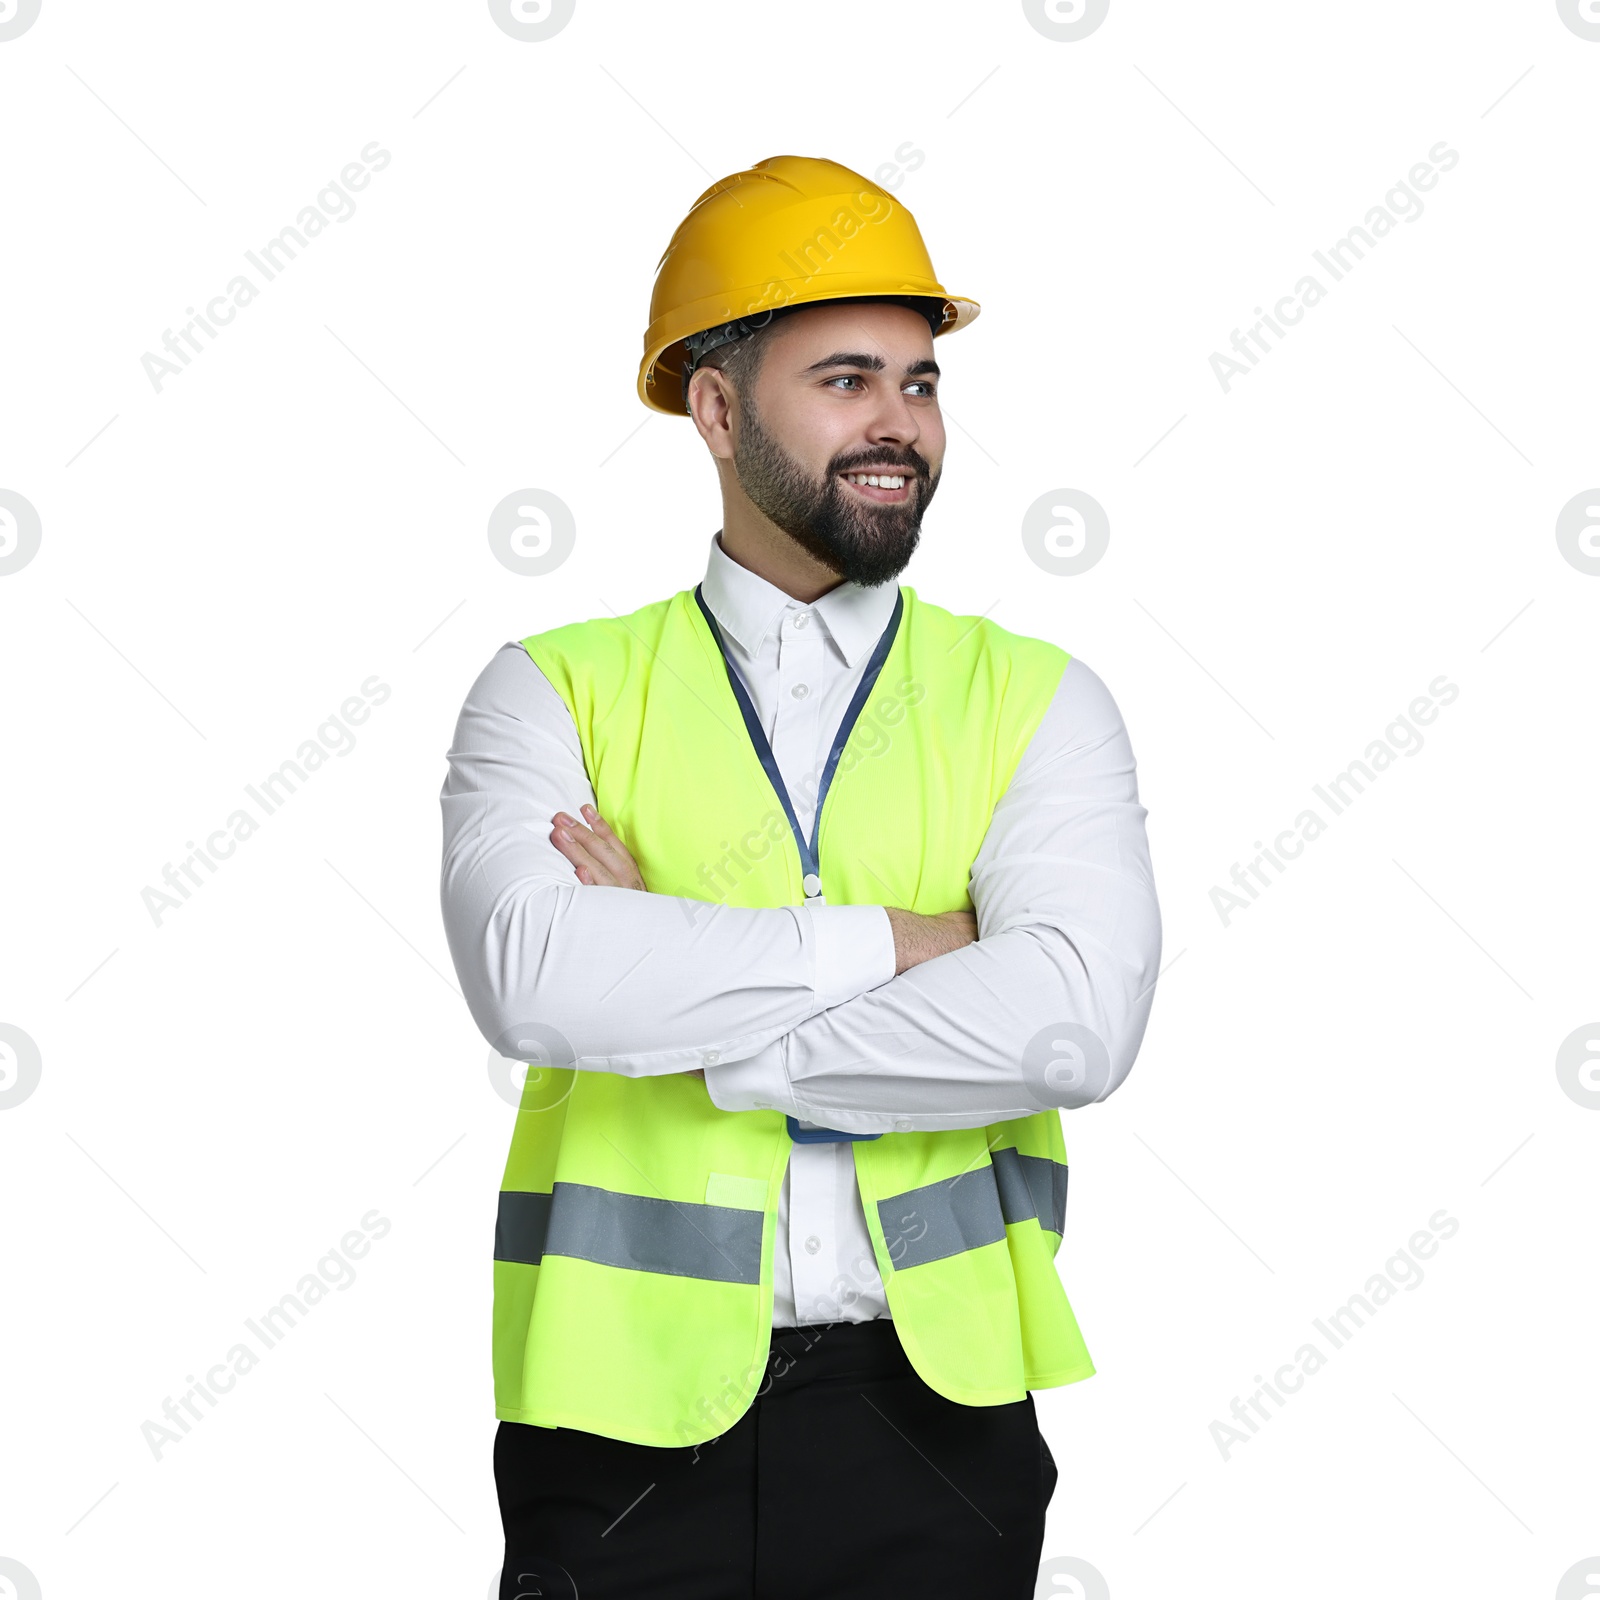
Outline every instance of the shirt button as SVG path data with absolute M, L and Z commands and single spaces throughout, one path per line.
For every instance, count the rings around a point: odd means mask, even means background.
M 815 1255 L 820 1250 L 821 1242 L 817 1236 L 813 1235 L 808 1237 L 805 1242 L 805 1248 L 808 1253 Z
M 715 1050 L 711 1050 L 704 1053 L 703 1060 L 706 1064 L 717 1064 L 720 1060 L 720 1053 Z
M 912 1124 L 909 1119 L 901 1118 L 897 1118 L 894 1123 L 895 1131 L 908 1132 L 912 1130 Z
M 797 684 L 791 690 L 792 697 L 799 699 L 803 699 L 808 695 L 809 691 L 808 686 L 804 684 Z
M 801 611 L 794 616 L 794 628 L 799 629 L 805 628 L 808 624 L 810 619 L 810 612 Z

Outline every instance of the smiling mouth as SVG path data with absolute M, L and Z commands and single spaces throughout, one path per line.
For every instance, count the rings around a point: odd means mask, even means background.
M 862 497 L 880 503 L 897 503 L 906 501 L 910 495 L 910 487 L 914 474 L 904 470 L 895 472 L 881 471 L 860 471 L 843 473 L 839 475 L 853 491 Z

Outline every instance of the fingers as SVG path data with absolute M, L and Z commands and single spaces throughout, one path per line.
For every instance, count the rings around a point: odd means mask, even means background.
M 625 849 L 607 821 L 601 816 L 593 806 L 586 804 L 581 808 L 596 834 L 604 841 L 620 850 Z
M 580 837 L 591 858 L 607 873 L 609 882 L 619 886 L 631 886 L 638 878 L 637 867 L 631 856 L 613 831 L 592 805 L 581 807 L 592 828 L 581 832 Z
M 590 855 L 609 872 L 612 882 L 620 884 L 630 883 L 636 874 L 636 868 L 631 856 L 611 828 L 592 806 L 586 805 L 581 808 L 591 825 L 591 830 L 584 830 L 583 842 Z
M 579 881 L 588 884 L 611 884 L 614 880 L 592 848 L 593 835 L 564 813 L 557 813 L 550 837 L 553 844 L 572 864 Z
M 635 862 L 618 837 L 593 806 L 586 804 L 580 808 L 593 825 L 592 830 L 563 812 L 555 813 L 552 841 L 573 864 L 581 881 L 630 888 L 642 887 L 642 880 Z

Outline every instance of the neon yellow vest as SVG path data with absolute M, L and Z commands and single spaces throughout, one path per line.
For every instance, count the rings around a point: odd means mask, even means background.
M 697 1075 L 642 1076 L 530 1064 L 502 1182 L 495 1242 L 493 1360 L 496 1417 L 665 1447 L 706 1442 L 738 1421 L 764 1380 L 771 1326 L 778 1199 L 791 1143 L 782 1111 L 720 1111 Z M 1067 1164 L 1059 1111 L 1050 1109 L 982 1128 L 888 1134 L 850 1144 L 870 1238 L 898 1335 L 914 1368 L 932 1389 L 961 1404 L 994 1406 L 1095 1372 L 1054 1263 L 1064 1224 Z M 521 641 L 572 711 L 598 807 L 636 859 L 650 892 L 755 908 L 802 903 L 801 863 L 784 813 L 745 729 L 723 659 L 690 589 L 629 614 L 562 626 Z M 903 615 L 879 679 L 842 755 L 826 797 L 818 844 L 829 904 L 885 903 L 927 914 L 970 908 L 966 883 L 995 808 L 1070 659 L 1059 647 L 921 602 L 902 584 Z

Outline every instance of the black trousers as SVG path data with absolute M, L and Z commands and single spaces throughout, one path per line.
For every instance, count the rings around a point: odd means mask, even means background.
M 579 1430 L 500 1422 L 494 1445 L 494 1470 L 507 1547 L 499 1600 L 879 1600 L 898 1595 L 1033 1600 L 1047 1508 L 1058 1472 L 1037 1425 L 1033 1397 L 998 1406 L 968 1407 L 939 1396 L 913 1371 L 890 1318 L 775 1329 L 761 1391 L 736 1424 L 714 1439 L 694 1447 L 648 1447 Z

